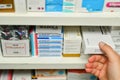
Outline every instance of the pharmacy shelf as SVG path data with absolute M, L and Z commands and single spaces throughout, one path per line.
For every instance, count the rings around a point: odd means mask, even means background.
M 71 57 L 72 58 L 68 57 L 70 58 L 66 57 L 64 58 L 62 57 L 0 57 L 0 69 L 83 69 L 85 68 L 85 64 L 86 64 L 89 57 L 89 55 L 83 55 L 80 57 L 75 58 Z
M 99 26 L 97 25 L 104 26 L 120 26 L 120 12 L 113 12 L 109 13 L 111 12 L 97 13 L 51 13 L 53 12 L 45 13 L 33 12 L 30 12 L 22 14 L 14 13 L 0 13 L 0 25 L 72 25 L 70 26 L 75 25 L 73 26 L 77 25 L 75 26 L 80 25 L 90 25 L 88 26 L 92 25 L 90 26 L 94 25 L 95 27 L 95 25 Z

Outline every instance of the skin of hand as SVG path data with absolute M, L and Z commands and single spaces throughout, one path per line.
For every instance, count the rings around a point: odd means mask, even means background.
M 113 50 L 110 46 L 103 42 L 100 42 L 99 45 L 100 48 L 103 53 L 102 55 L 93 55 L 88 59 L 88 63 L 86 65 L 86 72 L 92 73 L 93 74 L 99 78 L 99 80 L 119 80 L 120 78 L 120 55 Z

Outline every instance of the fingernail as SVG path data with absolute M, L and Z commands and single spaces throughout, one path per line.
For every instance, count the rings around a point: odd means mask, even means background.
M 102 48 L 105 44 L 107 44 L 101 41 L 100 43 L 99 41 L 99 44 Z

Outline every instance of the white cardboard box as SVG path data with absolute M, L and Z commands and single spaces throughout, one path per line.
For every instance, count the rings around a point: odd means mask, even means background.
M 110 35 L 103 35 L 99 36 L 88 36 L 84 37 L 83 44 L 82 46 L 84 50 L 84 54 L 102 54 L 102 53 L 99 47 L 99 42 L 101 42 L 101 41 L 106 43 L 112 47 L 114 50 L 115 48 L 115 46 L 113 41 Z
M 27 0 L 27 11 L 31 11 L 44 12 L 45 10 L 45 0 Z
M 1 39 L 2 47 L 3 52 L 3 56 L 30 56 L 30 52 L 29 48 L 30 50 L 29 45 L 29 40 L 28 39 L 26 40 L 20 40 L 16 41 L 12 40 L 5 40 Z
M 13 76 L 12 80 L 31 80 L 31 71 L 29 70 L 14 70 L 13 75 Z
M 26 7 L 27 3 L 26 0 L 14 0 L 15 10 L 16 13 L 26 13 L 27 12 L 27 8 Z

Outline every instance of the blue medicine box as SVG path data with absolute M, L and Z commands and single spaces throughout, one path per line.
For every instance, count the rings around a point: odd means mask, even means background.
M 63 6 L 61 5 L 46 5 L 45 11 L 48 12 L 62 12 L 63 8 Z
M 87 9 L 88 11 L 89 12 L 90 12 L 103 11 L 104 1 L 105 0 L 82 0 L 82 7 Z

